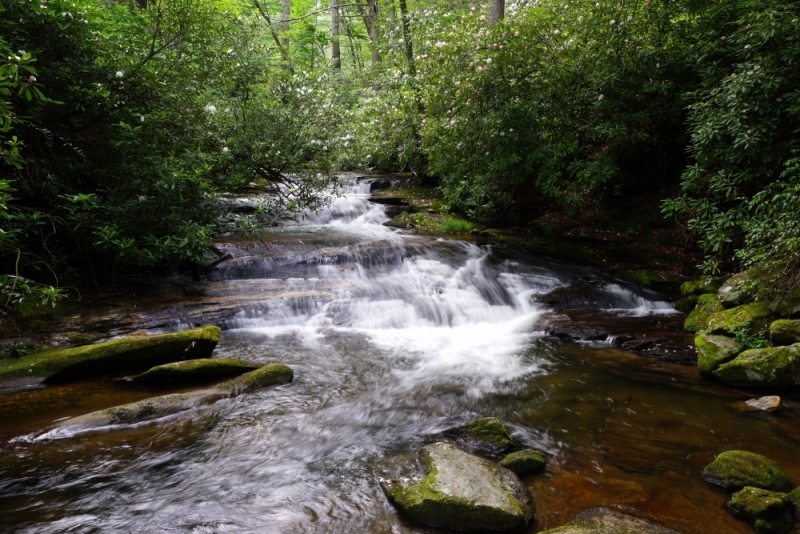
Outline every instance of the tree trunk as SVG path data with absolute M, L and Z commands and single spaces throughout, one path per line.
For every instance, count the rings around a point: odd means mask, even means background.
M 374 67 L 380 60 L 380 54 L 378 46 L 378 11 L 377 0 L 366 0 L 366 9 L 362 0 L 356 0 L 359 9 L 370 39 L 371 45 L 371 62 Z
M 396 16 L 394 4 L 393 0 L 387 0 L 387 4 L 388 20 L 390 26 L 393 29 L 396 22 Z
M 331 14 L 331 28 L 332 50 L 332 67 L 335 69 L 341 69 L 340 34 L 340 22 L 338 4 L 338 0 L 330 0 Z
M 289 38 L 288 34 L 289 26 L 288 20 L 291 16 L 292 0 L 281 0 L 281 18 L 279 26 L 279 31 L 281 35 L 283 48 L 289 49 Z
M 492 4 L 489 17 L 489 24 L 491 25 L 503 19 L 504 17 L 504 12 L 505 0 L 492 0 Z
M 409 17 L 408 13 L 407 2 L 406 0 L 399 0 L 399 4 L 401 13 L 403 34 L 405 42 L 406 53 L 406 57 L 409 67 L 409 73 L 412 77 L 416 75 L 416 71 L 413 53 L 413 44 L 410 29 Z

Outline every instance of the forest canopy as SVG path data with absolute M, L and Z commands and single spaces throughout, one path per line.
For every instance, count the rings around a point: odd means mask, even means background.
M 712 273 L 775 259 L 800 267 L 800 6 L 790 1 L 720 0 L 652 0 L 503 2 L 383 0 L 245 0 L 31 1 L 3 0 L 0 9 L 0 160 L 0 247 L 2 308 L 24 310 L 35 304 L 55 304 L 67 280 L 171 269 L 198 262 L 214 237 L 226 231 L 246 235 L 262 225 L 317 210 L 337 189 L 336 170 L 408 172 L 439 184 L 450 211 L 487 224 L 525 224 L 544 209 L 575 213 L 615 196 L 645 193 L 660 197 L 663 215 L 686 227 L 707 256 L 700 269 Z M 222 198 L 254 187 L 272 192 L 254 214 L 234 214 L 220 208 Z

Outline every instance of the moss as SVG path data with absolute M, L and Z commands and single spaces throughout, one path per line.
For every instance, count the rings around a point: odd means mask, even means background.
M 717 293 L 723 283 L 724 279 L 722 278 L 707 277 L 696 281 L 688 281 L 681 284 L 680 289 L 681 293 L 685 296 L 698 296 L 704 294 Z
M 734 385 L 756 387 L 790 387 L 797 384 L 800 373 L 800 343 L 787 347 L 782 347 L 746 350 L 730 361 L 721 365 L 713 372 L 714 376 L 727 383 Z
M 539 534 L 680 534 L 675 531 L 635 517 L 630 516 L 605 508 L 593 508 L 581 513 L 571 522 L 564 526 L 541 532 Z
M 535 449 L 530 449 L 511 453 L 504 458 L 499 464 L 508 469 L 521 476 L 538 473 L 545 468 L 546 458 L 543 452 Z
M 788 496 L 784 493 L 773 492 L 753 487 L 745 487 L 739 492 L 735 494 L 732 500 L 728 501 L 728 506 L 753 525 L 758 534 L 782 534 L 788 531 L 793 525 L 792 518 L 788 511 L 790 500 Z
M 767 299 L 774 288 L 783 271 L 784 266 L 776 262 L 764 262 L 748 270 L 733 276 L 720 287 L 718 293 L 723 306 L 730 307 Z
M 787 496 L 789 500 L 792 504 L 794 508 L 795 514 L 796 516 L 800 517 L 800 486 L 788 492 Z
M 293 371 L 290 367 L 280 364 L 275 363 L 266 365 L 257 370 L 248 373 L 219 385 L 216 389 L 237 393 L 253 391 L 269 386 L 283 384 L 292 382 L 293 378 Z
M 487 443 L 500 450 L 505 450 L 513 446 L 513 442 L 506 428 L 500 420 L 493 417 L 477 419 L 464 427 L 465 432 L 472 437 Z
M 705 329 L 711 315 L 723 311 L 724 309 L 717 296 L 713 294 L 706 294 L 698 297 L 697 301 L 697 305 L 694 310 L 690 312 L 684 323 L 684 329 L 689 332 L 695 333 Z
M 235 358 L 212 358 L 210 359 L 199 359 L 176 362 L 154 367 L 134 379 L 138 382 L 146 383 L 195 382 L 221 380 L 246 373 L 257 367 L 243 360 Z
M 677 310 L 687 314 L 691 313 L 694 309 L 696 305 L 697 299 L 695 296 L 693 300 L 688 297 L 682 298 L 675 302 L 674 307 Z
M 214 325 L 176 333 L 148 336 L 134 336 L 86 346 L 43 350 L 15 360 L 6 360 L 6 365 L 0 368 L 0 380 L 29 376 L 38 376 L 49 383 L 88 376 L 148 368 L 188 358 L 202 358 L 209 357 L 219 340 L 220 329 Z
M 703 478 L 710 483 L 721 486 L 727 489 L 739 489 L 749 486 L 774 491 L 786 491 L 790 488 L 788 476 L 777 463 L 761 455 L 752 452 L 732 450 L 723 452 L 710 464 L 703 471 Z
M 695 344 L 698 350 L 698 370 L 701 375 L 708 376 L 721 365 L 735 358 L 743 349 L 740 343 L 733 339 L 727 337 L 702 334 L 695 337 Z
M 782 317 L 790 317 L 800 315 L 800 288 L 795 288 L 779 295 L 771 302 L 770 309 L 776 314 Z
M 788 345 L 800 342 L 800 320 L 789 320 L 783 319 L 772 322 L 769 329 L 771 341 L 776 345 Z
M 772 320 L 772 315 L 767 302 L 762 301 L 714 313 L 708 319 L 706 327 L 709 333 L 722 335 L 735 336 L 738 331 L 746 331 L 755 336 L 765 335 Z

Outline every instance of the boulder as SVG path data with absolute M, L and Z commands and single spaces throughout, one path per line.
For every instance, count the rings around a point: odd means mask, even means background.
M 529 449 L 509 453 L 499 464 L 520 476 L 539 473 L 545 468 L 546 458 L 543 452 L 535 449 Z
M 765 396 L 760 398 L 747 400 L 748 401 L 734 403 L 733 406 L 736 410 L 741 412 L 762 411 L 770 412 L 778 410 L 781 406 L 781 398 L 778 396 Z
M 743 347 L 735 340 L 729 337 L 704 334 L 700 334 L 695 337 L 695 344 L 698 350 L 698 369 L 701 375 L 708 376 L 722 364 L 731 360 L 741 352 Z
M 771 323 L 769 331 L 771 341 L 776 345 L 789 345 L 800 342 L 800 320 L 793 320 L 781 319 Z
M 790 489 L 789 477 L 777 463 L 759 454 L 746 451 L 731 450 L 723 452 L 710 464 L 703 470 L 702 476 L 709 483 L 733 490 L 737 490 L 749 486 L 774 491 L 786 491 Z
M 709 318 L 713 314 L 724 310 L 724 308 L 715 294 L 708 294 L 699 296 L 696 307 L 690 312 L 684 323 L 684 330 L 694 333 L 705 329 Z
M 385 179 L 377 179 L 370 183 L 370 193 L 377 191 L 390 188 L 392 184 L 389 180 Z
M 444 435 L 455 440 L 459 444 L 471 451 L 490 456 L 499 456 L 509 451 L 513 446 L 513 442 L 506 428 L 498 418 L 488 417 L 473 421 L 467 425 L 447 430 Z
M 686 297 L 712 293 L 717 293 L 725 280 L 725 278 L 716 278 L 711 276 L 695 281 L 688 281 L 683 283 L 680 287 L 681 293 Z
M 783 266 L 776 262 L 764 262 L 741 273 L 736 274 L 729 279 L 719 288 L 718 293 L 720 300 L 725 307 L 731 307 L 766 299 L 783 272 Z
M 529 495 L 517 476 L 509 470 L 495 463 L 464 451 L 451 444 L 440 442 L 424 446 L 420 452 L 420 458 L 425 468 L 426 475 L 421 482 L 386 480 L 381 479 L 381 485 L 390 501 L 413 519 L 424 524 L 460 530 L 506 531 L 519 529 L 528 525 L 534 514 Z
M 732 499 L 727 503 L 730 508 L 753 525 L 757 534 L 783 534 L 789 531 L 793 526 L 793 519 L 790 513 L 790 500 L 787 494 L 770 491 L 754 487 L 745 487 L 739 492 L 734 494 Z
M 663 534 L 679 534 L 677 531 L 631 516 L 606 508 L 593 508 L 578 515 L 575 520 L 561 527 L 540 532 L 540 534 Z
M 795 514 L 800 519 L 800 486 L 788 492 L 787 496 L 792 504 L 794 508 Z
M 754 336 L 766 334 L 772 319 L 772 313 L 767 302 L 761 301 L 714 313 L 708 318 L 706 328 L 709 333 L 714 334 L 733 336 L 740 332 L 746 332 Z
M 750 387 L 775 387 L 784 388 L 797 385 L 800 371 L 800 344 L 795 344 L 790 346 L 760 349 L 753 349 L 745 351 L 732 360 L 719 366 L 712 374 L 727 384 Z
M 790 317 L 800 315 L 800 288 L 795 288 L 776 297 L 770 304 L 770 309 L 776 314 L 782 317 Z
M 0 369 L 0 381 L 24 377 L 37 377 L 38 381 L 51 383 L 92 376 L 134 370 L 144 370 L 155 366 L 186 359 L 209 358 L 219 340 L 220 329 L 214 325 L 176 333 L 147 336 L 132 336 L 96 344 L 74 347 L 43 350 L 14 360 Z
M 685 297 L 680 299 L 675 302 L 674 307 L 677 310 L 686 314 L 691 313 L 694 309 L 697 303 L 697 296 L 692 296 L 690 297 Z
M 135 381 L 147 384 L 190 383 L 206 382 L 225 379 L 244 374 L 260 367 L 243 360 L 235 358 L 211 358 L 209 359 L 197 359 L 171 363 L 154 367 L 142 374 L 134 377 Z
M 113 407 L 60 421 L 57 426 L 63 428 L 69 427 L 90 428 L 121 424 L 132 424 L 163 417 L 184 411 L 222 399 L 270 386 L 291 382 L 293 377 L 292 369 L 282 364 L 270 364 L 213 387 L 186 393 L 182 393 L 159 396 L 128 404 Z

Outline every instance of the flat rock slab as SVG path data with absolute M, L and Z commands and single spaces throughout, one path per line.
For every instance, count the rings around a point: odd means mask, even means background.
M 134 381 L 149 384 L 190 383 L 215 381 L 241 375 L 259 368 L 261 366 L 236 358 L 210 358 L 188 360 L 166 364 L 154 367 L 142 374 L 135 377 Z
M 632 516 L 627 515 L 605 508 L 593 508 L 579 514 L 575 520 L 564 526 L 542 532 L 539 534 L 664 534 L 680 534 L 676 531 Z
M 466 452 L 451 444 L 440 442 L 424 446 L 419 453 L 426 470 L 426 476 L 420 483 L 381 480 L 381 484 L 391 502 L 416 521 L 430 525 L 462 530 L 509 531 L 527 526 L 533 517 L 533 507 L 529 495 L 517 476 L 509 470 L 493 462 Z

